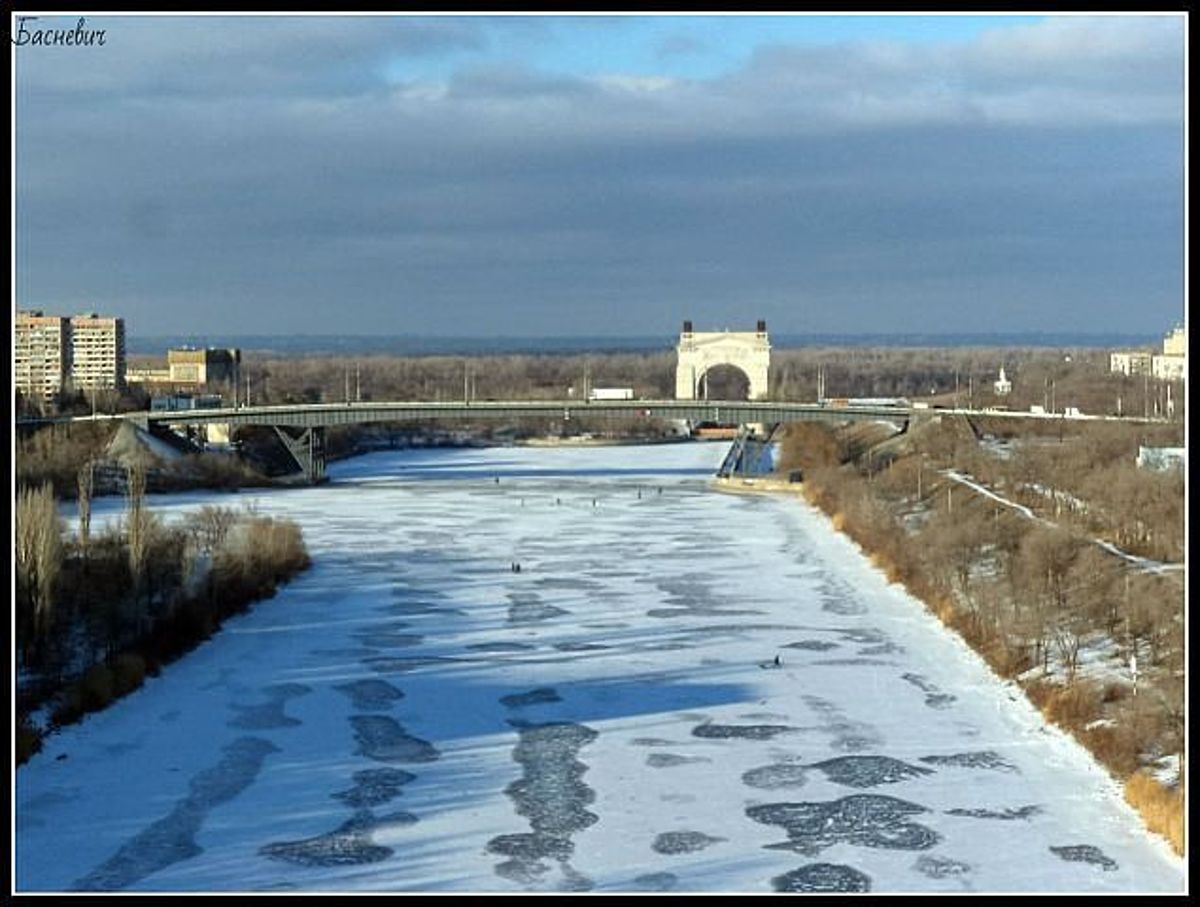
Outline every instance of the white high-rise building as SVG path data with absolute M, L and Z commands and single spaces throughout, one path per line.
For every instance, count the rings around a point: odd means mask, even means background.
M 70 369 L 70 331 L 68 319 L 60 316 L 46 316 L 40 311 L 18 311 L 15 326 L 14 361 L 14 383 L 17 390 L 25 395 L 49 398 L 61 391 Z
M 40 311 L 19 311 L 15 324 L 14 367 L 16 389 L 28 395 L 49 398 L 68 387 L 123 389 L 126 362 L 124 321 L 118 317 L 101 317 L 93 313 L 72 317 L 45 315 Z
M 101 317 L 94 313 L 76 316 L 70 319 L 71 339 L 71 380 L 77 388 L 100 388 L 119 389 L 123 387 L 126 361 L 124 321 L 118 317 Z

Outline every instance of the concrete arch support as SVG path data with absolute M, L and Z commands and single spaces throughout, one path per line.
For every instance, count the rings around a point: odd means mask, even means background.
M 709 369 L 723 365 L 735 367 L 745 374 L 749 383 L 749 400 L 762 400 L 767 398 L 769 391 L 768 382 L 770 355 L 769 339 L 764 322 L 759 320 L 757 330 L 750 332 L 693 332 L 691 322 L 685 322 L 677 348 L 676 399 L 689 400 L 698 398 L 702 379 Z

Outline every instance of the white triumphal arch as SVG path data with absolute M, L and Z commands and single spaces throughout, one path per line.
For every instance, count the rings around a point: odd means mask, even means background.
M 731 366 L 741 371 L 749 381 L 748 400 L 758 400 L 767 398 L 770 348 L 765 321 L 759 320 L 756 332 L 693 332 L 691 321 L 685 321 L 677 348 L 676 399 L 696 399 L 700 397 L 706 375 L 710 369 L 720 366 Z

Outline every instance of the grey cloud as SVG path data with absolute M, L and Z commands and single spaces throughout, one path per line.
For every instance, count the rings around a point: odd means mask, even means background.
M 742 71 L 720 80 L 622 84 L 561 76 L 527 67 L 465 68 L 445 85 L 383 85 L 364 76 L 307 87 L 303 70 L 359 72 L 404 41 L 351 20 L 325 44 L 313 22 L 263 37 L 264 60 L 254 69 L 252 41 L 175 65 L 165 43 L 145 58 L 113 63 L 103 102 L 90 90 L 45 89 L 52 68 L 23 54 L 18 72 L 17 300 L 70 310 L 79 301 L 125 313 L 138 334 L 178 330 L 475 333 L 641 332 L 672 329 L 681 316 L 719 323 L 750 310 L 785 330 L 1145 329 L 1145 321 L 1178 318 L 1182 276 L 1182 125 L 1166 31 L 1103 32 L 1107 61 L 1136 60 L 1166 76 L 1103 88 L 1103 65 L 1085 73 L 1059 60 L 1086 56 L 1087 22 L 1049 36 L 1042 30 L 945 50 L 888 45 L 765 49 Z M 477 22 L 455 25 L 412 53 L 488 40 Z M 187 95 L 160 87 L 186 78 L 204 88 Z M 73 64 L 83 83 L 95 61 Z M 197 35 L 171 34 L 172 47 Z
M 478 50 L 487 45 L 484 24 L 468 18 L 324 17 L 195 16 L 111 17 L 88 18 L 88 27 L 105 27 L 107 45 L 69 56 L 26 48 L 17 51 L 21 86 L 34 97 L 152 99 L 214 99 L 247 96 L 280 97 L 301 94 L 312 97 L 355 94 L 384 88 L 383 66 L 393 58 L 432 56 L 455 50 Z M 39 27 L 61 27 L 75 21 L 53 17 L 38 21 Z

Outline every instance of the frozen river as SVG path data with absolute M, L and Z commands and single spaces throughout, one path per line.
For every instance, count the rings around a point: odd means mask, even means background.
M 768 891 L 772 890 L 1182 892 L 1185 868 L 1163 841 L 1146 833 L 1110 778 L 900 588 L 890 585 L 821 515 L 796 500 L 714 493 L 705 485 L 726 450 L 722 444 L 653 447 L 412 451 L 376 454 L 331 466 L 328 486 L 235 496 L 188 494 L 153 499 L 166 515 L 206 504 L 254 500 L 261 511 L 299 520 L 314 560 L 314 568 L 112 708 L 60 733 L 16 775 L 16 878 L 18 890 Z

